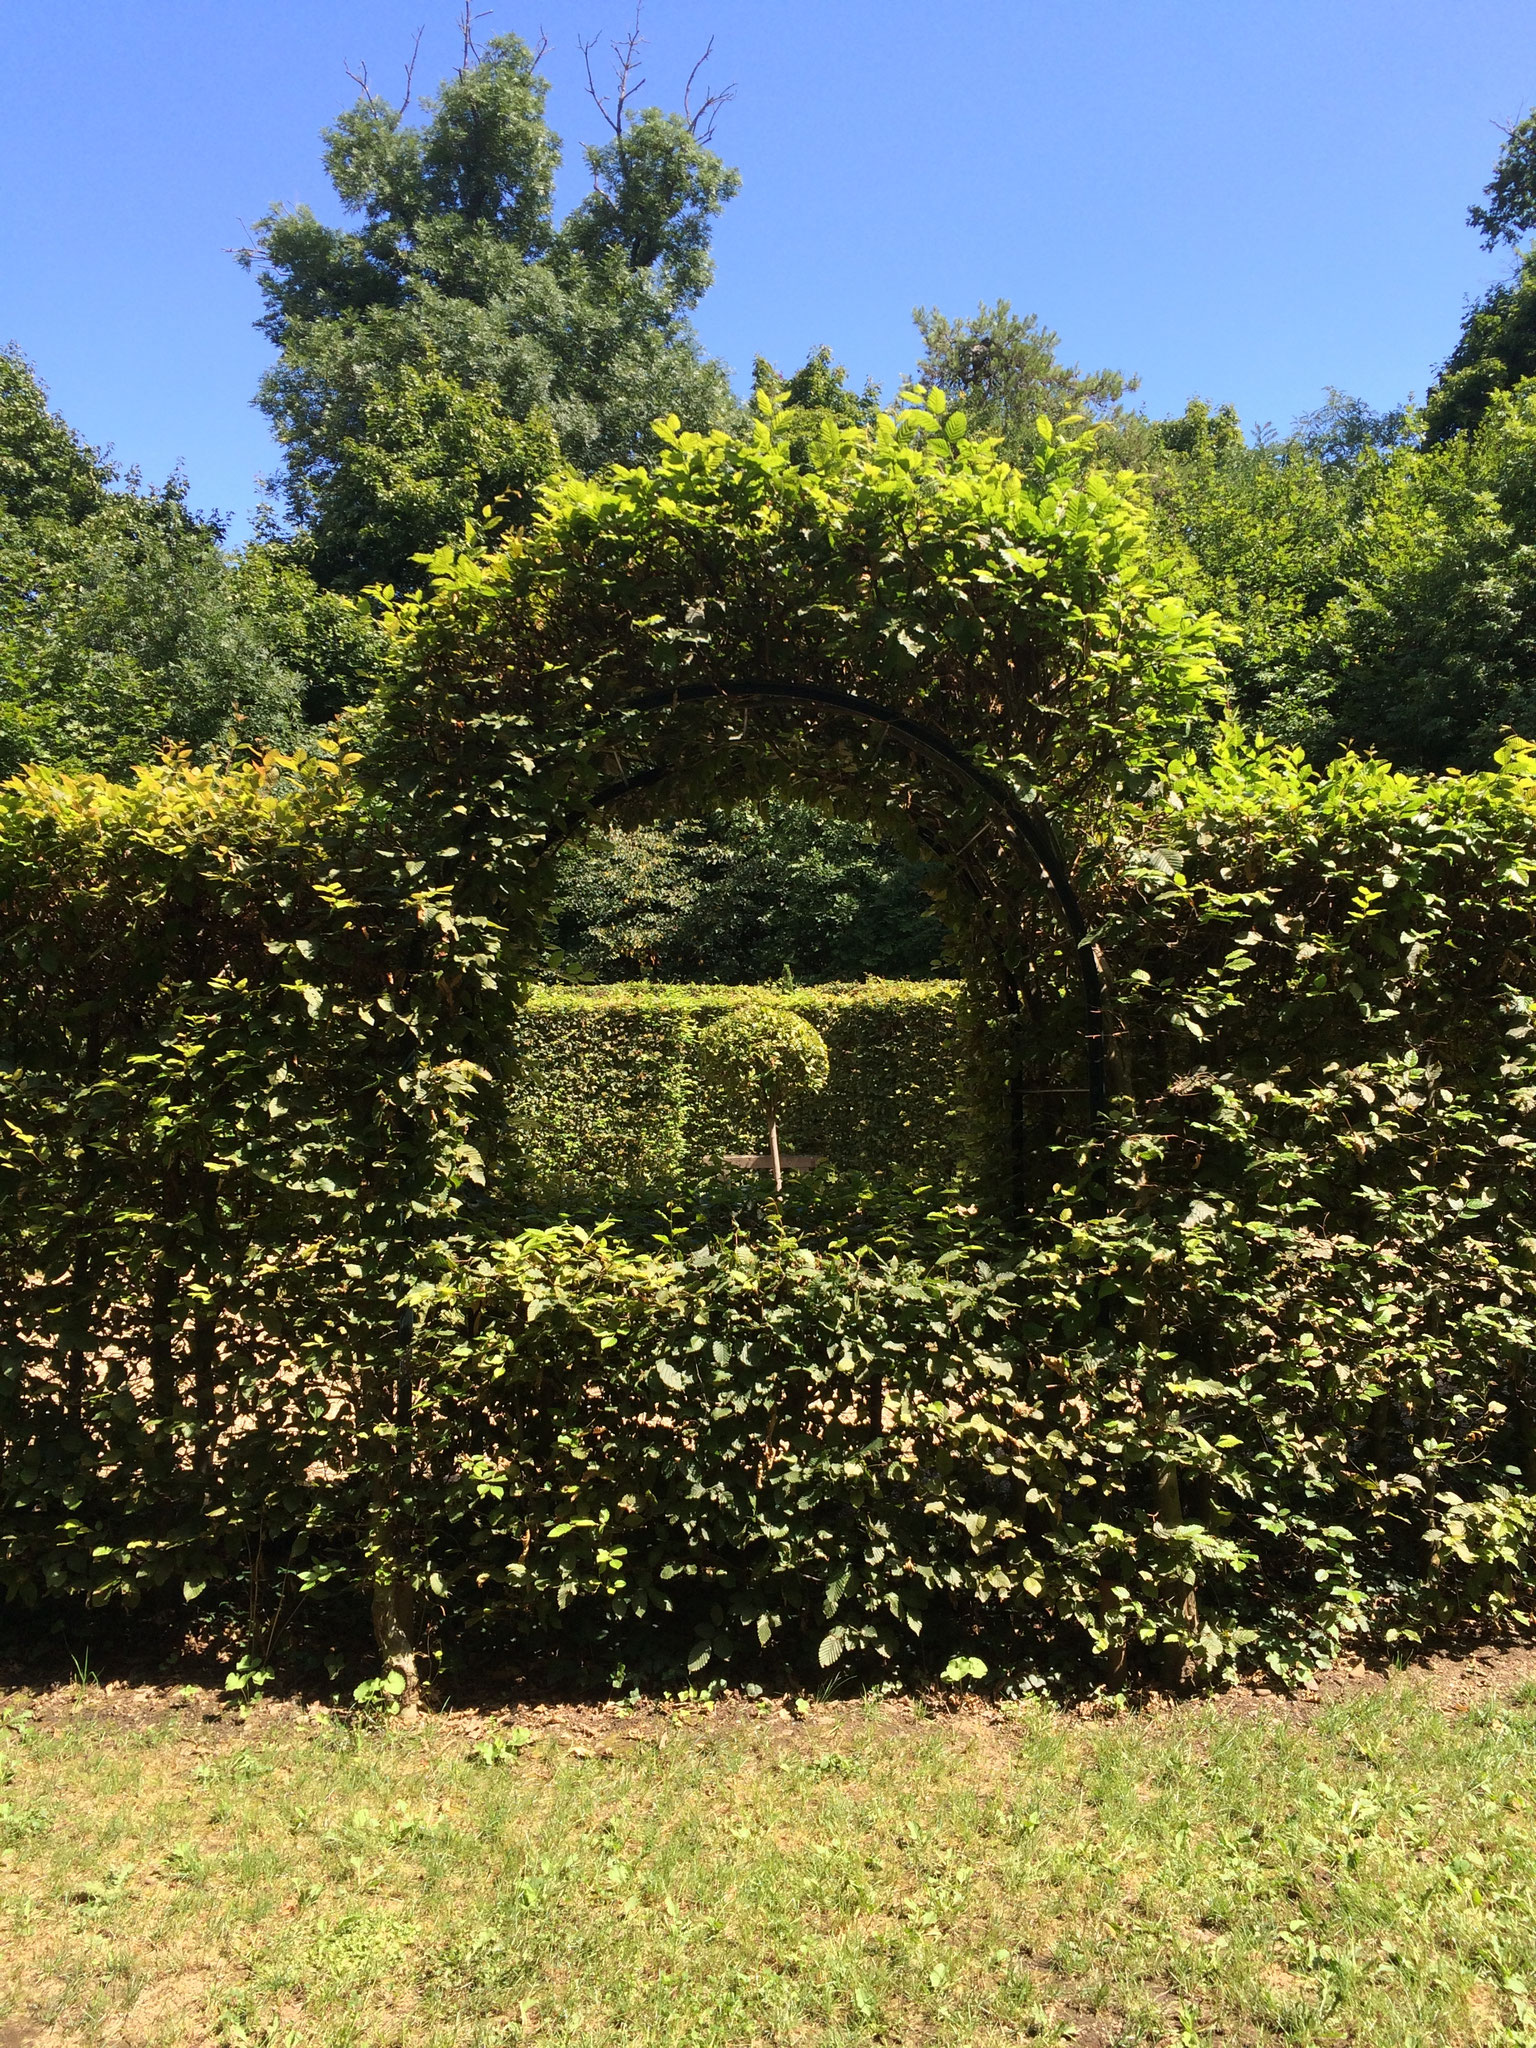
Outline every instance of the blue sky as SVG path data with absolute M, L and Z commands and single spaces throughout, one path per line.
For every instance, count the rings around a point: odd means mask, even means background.
M 922 302 L 958 315 L 1000 295 L 1059 330 L 1068 358 L 1140 373 L 1141 403 L 1167 413 L 1196 393 L 1282 426 L 1334 384 L 1382 405 L 1422 389 L 1453 341 L 1463 302 L 1501 270 L 1463 223 L 1509 123 L 1536 99 L 1536 9 L 1510 0 L 1177 0 L 647 0 L 647 99 L 672 105 L 693 57 L 715 36 L 714 80 L 738 86 L 715 139 L 745 183 L 717 232 L 717 280 L 697 323 L 744 388 L 757 352 L 789 370 L 825 341 L 854 376 L 894 389 L 914 359 L 910 309 Z M 425 22 L 417 85 L 430 85 L 455 59 L 454 0 L 70 0 L 46 8 L 10 0 L 3 11 L 9 87 L 0 138 L 0 339 L 20 342 L 72 424 L 156 481 L 181 464 L 197 504 L 246 516 L 273 449 L 249 399 L 270 352 L 252 329 L 256 292 L 227 252 L 274 199 L 333 211 L 319 165 L 318 130 L 355 94 L 343 67 L 363 63 L 387 90 Z M 550 36 L 551 118 L 567 143 L 566 202 L 583 188 L 579 144 L 596 136 L 575 39 L 628 25 L 624 0 L 523 0 L 493 7 L 479 30 Z

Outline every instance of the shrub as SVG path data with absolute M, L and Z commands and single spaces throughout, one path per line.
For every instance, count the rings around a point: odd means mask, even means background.
M 333 751 L 213 771 L 172 759 L 124 784 L 33 771 L 0 789 L 0 1422 L 5 1442 L 0 1575 L 13 1598 L 79 1591 L 98 1603 L 185 1578 L 192 1587 L 243 1568 L 308 1466 L 283 1467 L 284 1431 L 312 1426 L 293 1410 L 340 1400 L 364 1418 L 375 1486 L 362 1583 L 409 1591 L 394 1565 L 386 1483 L 405 1303 L 434 1242 L 455 1227 L 486 1174 L 468 1114 L 479 1093 L 475 1135 L 486 1143 L 498 1099 L 472 1050 L 493 1051 L 499 929 L 453 912 L 413 856 L 392 843 L 343 756 Z M 314 1343 L 324 1343 L 327 1393 L 300 1368 Z M 310 1461 L 325 1466 L 324 1428 L 315 1430 Z
M 750 1117 L 758 1129 L 766 1122 L 775 1188 L 783 1190 L 778 1131 L 779 1117 L 794 1097 L 818 1094 L 825 1088 L 829 1074 L 828 1050 L 819 1032 L 802 1017 L 760 995 L 735 1005 L 699 1034 L 693 1052 L 704 1082 L 718 1093 L 727 1111 Z
M 1536 1499 L 1509 1463 L 1509 1425 L 1528 1398 L 1530 1317 L 1511 1289 L 1529 1270 L 1499 1263 L 1491 1290 L 1487 1238 L 1427 1260 L 1435 1327 L 1404 1332 L 1389 1363 L 1360 1340 L 1404 1287 L 1399 1253 L 1354 1239 L 1322 1253 L 1306 1225 L 1258 1239 L 1211 1216 L 1187 1223 L 1054 1220 L 1004 1265 L 951 1213 L 914 1256 L 768 1224 L 755 1235 L 642 1245 L 568 1225 L 528 1232 L 447 1263 L 418 1292 L 393 1416 L 397 1536 L 411 1550 L 415 1592 L 453 1635 L 661 1678 L 702 1669 L 934 1673 L 959 1654 L 1015 1680 L 1215 1674 L 1259 1660 L 1292 1677 L 1354 1635 L 1407 1636 L 1448 1617 L 1526 1615 Z M 129 1563 L 147 1588 L 167 1572 L 247 1583 L 238 1530 L 268 1546 L 268 1598 L 343 1594 L 367 1579 L 382 1420 L 353 1390 L 346 1335 L 316 1330 L 288 1371 L 251 1379 L 244 1425 L 231 1418 L 201 1489 L 193 1471 L 121 1467 L 81 1496 L 36 1489 L 32 1556 L 11 1537 L 8 1581 L 67 1563 L 78 1591 L 122 1589 Z M 133 1498 L 172 1536 L 134 1549 L 118 1517 Z M 1185 1306 L 1149 1340 L 1145 1311 L 1149 1281 Z M 303 1297 L 303 1274 L 274 1277 L 270 1305 Z M 94 1427 L 111 1428 L 111 1388 L 94 1391 Z
M 1487 1232 L 1413 1251 L 1426 1301 L 1412 1314 L 1403 1248 L 1354 1238 L 1322 1245 L 1308 1218 L 1257 1233 L 1212 1208 L 1209 1217 L 1052 1219 L 1005 1264 L 962 1236 L 960 1217 L 920 1256 L 814 1243 L 791 1229 L 643 1254 L 614 1236 L 564 1228 L 511 1240 L 448 1277 L 428 1323 L 433 1382 L 457 1400 L 433 1415 L 429 1454 L 457 1464 L 452 1508 L 433 1510 L 434 1558 L 458 1611 L 499 1634 L 654 1662 L 749 1664 L 768 1643 L 789 1661 L 939 1667 L 953 1652 L 981 1648 L 995 1671 L 1080 1674 L 1091 1652 L 1112 1672 L 1167 1674 L 1263 1660 L 1289 1676 L 1366 1629 L 1381 1637 L 1455 1614 L 1526 1612 L 1536 1503 L 1512 1463 L 1530 1406 L 1530 1253 Z M 1149 1289 L 1173 1311 L 1148 1324 Z

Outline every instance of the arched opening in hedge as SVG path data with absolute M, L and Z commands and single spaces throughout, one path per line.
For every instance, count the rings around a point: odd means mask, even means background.
M 867 784 L 864 801 L 853 806 L 862 820 L 914 845 L 944 877 L 946 896 L 962 898 L 969 926 L 990 925 L 994 940 L 1024 934 L 1042 898 L 1058 923 L 1062 954 L 1075 980 L 1081 1019 L 1074 1063 L 1078 1079 L 1053 1092 L 1085 1098 L 1090 1124 L 1096 1124 L 1109 1104 L 1102 973 L 1061 833 L 1044 807 L 1022 801 L 1003 777 L 973 759 L 942 730 L 865 697 L 787 682 L 724 681 L 690 684 L 635 702 L 634 711 L 655 718 L 653 760 L 600 786 L 590 801 L 593 814 L 668 811 L 671 786 L 690 786 L 686 757 L 711 748 L 713 733 L 678 729 L 691 714 L 750 709 L 779 714 L 791 735 L 817 746 L 845 727 L 875 754 L 898 753 L 903 769 Z M 1025 1054 L 1016 1027 L 1005 1051 L 999 1143 L 1010 1201 L 1022 1201 L 1028 1181 Z M 1024 997 L 1004 944 L 998 944 L 990 978 L 1004 1018 L 1017 1021 Z M 756 736 L 753 795 L 784 791 L 771 731 Z M 838 808 L 839 777 L 818 774 L 807 788 L 801 775 L 787 783 L 795 794 Z M 974 984 L 978 964 L 974 928 L 967 966 Z M 745 729 L 723 739 L 726 746 L 747 741 Z M 1027 903 L 1017 892 L 1036 870 Z
M 1205 714 L 1213 668 L 1210 628 L 1160 593 L 1145 556 L 1142 514 L 1131 490 L 1090 468 L 1083 445 L 1046 439 L 1031 475 L 1002 463 L 935 394 L 873 429 L 834 429 L 792 455 L 770 411 L 748 437 L 685 435 L 667 422 L 656 467 L 559 485 L 532 528 L 481 554 L 442 553 L 429 596 L 391 614 L 408 652 L 400 681 L 385 693 L 368 742 L 373 771 L 409 800 L 420 839 L 451 831 L 455 896 L 477 867 L 486 908 L 514 902 L 537 913 L 554 853 L 600 818 L 634 823 L 776 792 L 855 818 L 928 861 L 973 1014 L 1001 1081 L 989 1167 L 1016 1202 L 1027 1180 L 1026 1096 L 1079 1099 L 1097 1119 L 1110 1098 L 1103 981 L 1088 904 L 1107 812 Z M 1073 1055 L 1026 1064 L 1025 1037 L 1042 1046 L 1068 1029 Z

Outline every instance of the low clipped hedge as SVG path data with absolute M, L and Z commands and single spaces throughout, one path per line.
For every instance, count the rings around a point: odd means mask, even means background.
M 726 1010 L 764 992 L 758 988 L 621 984 L 586 988 L 540 988 L 517 1021 L 510 1115 L 521 1179 L 533 1200 L 586 1205 L 658 1190 L 707 1170 L 723 1152 L 761 1149 L 768 1133 L 734 1122 L 696 1067 L 690 1048 L 697 1034 Z M 816 1153 L 851 1171 L 949 1178 L 963 1158 L 967 1129 L 957 983 L 874 981 L 785 991 L 780 999 L 819 1030 L 829 1047 L 832 1074 L 826 1090 L 793 1099 L 781 1121 L 784 1149 Z
M 980 1653 L 997 1678 L 1080 1681 L 1088 1651 L 1101 1675 L 1175 1678 L 1261 1664 L 1291 1679 L 1360 1634 L 1399 1642 L 1468 1615 L 1530 1625 L 1536 1498 L 1522 1474 L 1532 1393 L 1529 1241 L 1486 1212 L 1476 1228 L 1384 1243 L 1336 1218 L 1325 1242 L 1311 1213 L 1260 1226 L 1197 1201 L 1182 1213 L 1043 1218 L 1028 1242 L 976 1243 L 959 1208 L 935 1216 L 898 1251 L 838 1240 L 788 1219 L 743 1236 L 651 1246 L 567 1225 L 520 1235 L 447 1274 L 423 1322 L 423 1465 L 453 1472 L 449 1496 L 431 1496 L 432 1559 L 446 1600 L 475 1627 L 544 1655 L 557 1645 L 649 1672 L 833 1667 L 940 1670 L 953 1655 Z M 1349 1121 L 1314 1101 L 1320 1152 L 1333 1149 Z M 1153 1293 L 1178 1305 L 1149 1329 Z M 1424 1293 L 1417 1315 L 1408 1303 L 1409 1262 Z
M 1492 1212 L 1470 1230 L 1387 1243 L 1311 1216 L 1260 1228 L 1210 1202 L 1096 1219 L 1044 1218 L 1029 1241 L 976 1242 L 963 1210 L 931 1217 L 898 1249 L 771 1210 L 747 1230 L 671 1238 L 561 1223 L 444 1256 L 420 1280 L 386 1399 L 358 1370 L 346 1321 L 328 1327 L 303 1264 L 273 1261 L 246 1300 L 254 1321 L 218 1363 L 218 1401 L 195 1441 L 186 1415 L 154 1416 L 146 1371 L 91 1377 L 76 1430 L 61 1429 L 45 1371 L 15 1376 L 0 1387 L 0 1423 L 12 1458 L 0 1531 L 0 1581 L 9 1597 L 229 1612 L 255 1598 L 257 1658 L 286 1622 L 344 1637 L 381 1540 L 409 1561 L 419 1627 L 540 1665 L 674 1683 L 680 1675 L 937 1675 L 958 1654 L 1015 1683 L 1212 1676 L 1260 1663 L 1293 1678 L 1355 1637 L 1398 1642 L 1468 1616 L 1530 1625 L 1536 1498 L 1523 1474 L 1531 1399 L 1530 1253 Z M 1322 1151 L 1338 1143 L 1348 1106 L 1315 1102 Z M 1149 1298 L 1170 1306 L 1149 1329 Z

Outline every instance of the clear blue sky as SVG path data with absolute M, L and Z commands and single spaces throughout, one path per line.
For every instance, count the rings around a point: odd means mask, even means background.
M 1059 330 L 1069 359 L 1141 373 L 1143 403 L 1165 413 L 1194 393 L 1236 403 L 1245 420 L 1285 424 L 1334 384 L 1381 405 L 1420 391 L 1453 342 L 1463 301 L 1497 272 L 1464 223 L 1508 123 L 1536 98 L 1536 7 L 1507 0 L 855 0 L 647 0 L 649 98 L 671 105 L 692 59 L 716 36 L 715 80 L 738 84 L 715 139 L 745 183 L 717 233 L 717 282 L 698 315 L 703 336 L 745 386 L 756 352 L 790 370 L 823 341 L 852 372 L 893 389 L 914 359 L 911 307 L 927 302 L 955 314 L 1002 295 Z M 453 0 L 73 0 L 47 7 L 0 3 L 10 84 L 0 142 L 0 339 L 20 342 L 72 424 L 156 481 L 182 464 L 196 503 L 246 515 L 273 450 L 250 398 L 269 351 L 251 328 L 256 291 L 227 254 L 275 199 L 334 212 L 319 166 L 318 129 L 355 95 L 343 67 L 363 63 L 386 90 L 425 21 L 418 84 L 430 85 L 456 57 Z M 552 119 L 567 144 L 566 201 L 582 189 L 579 143 L 595 138 L 575 38 L 627 25 L 624 0 L 522 0 L 494 7 L 479 32 L 548 33 Z

